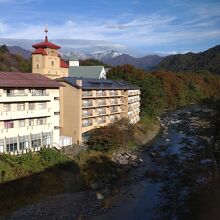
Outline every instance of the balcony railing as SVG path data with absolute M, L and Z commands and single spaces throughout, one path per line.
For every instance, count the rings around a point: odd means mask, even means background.
M 97 105 L 100 106 L 106 105 L 106 101 L 101 101 L 103 102 L 98 102 Z
M 83 97 L 92 97 L 92 92 L 87 92 L 83 91 L 82 96 Z
M 97 115 L 101 115 L 106 114 L 106 111 L 99 111 L 98 110 Z
M 89 107 L 93 106 L 93 103 L 91 102 L 87 102 L 89 103 L 83 103 L 82 106 L 85 107 Z
M 92 121 L 88 121 L 90 122 L 84 122 L 82 125 L 82 127 L 87 127 L 93 125 Z
M 28 93 L 18 93 L 10 92 L 12 93 L 7 93 L 7 97 L 17 97 L 24 96 L 28 96 Z
M 118 109 L 111 109 L 111 113 L 119 112 L 118 111 Z
M 87 117 L 92 116 L 92 112 L 83 112 L 82 115 L 83 117 Z
M 97 120 L 97 124 L 101 124 L 106 123 L 106 120 Z
M 113 100 L 112 99 L 111 104 L 114 105 L 118 104 L 118 101 L 117 100 Z
M 31 94 L 33 96 L 49 96 L 49 93 L 48 93 L 44 91 L 32 91 Z
M 110 91 L 110 96 L 117 96 L 118 94 L 118 92 L 116 91 Z
M 100 92 L 99 90 L 97 93 L 96 91 L 96 96 L 106 96 L 106 92 L 104 91 Z

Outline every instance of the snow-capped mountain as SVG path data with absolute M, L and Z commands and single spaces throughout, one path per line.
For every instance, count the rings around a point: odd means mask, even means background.
M 104 61 L 108 59 L 110 59 L 121 55 L 123 54 L 115 50 L 108 50 L 106 51 L 93 53 L 91 54 L 90 55 L 91 58 L 99 60 Z
M 60 53 L 62 57 L 66 60 L 69 60 L 69 56 L 70 58 L 71 54 L 75 54 L 78 58 L 80 60 L 84 60 L 90 58 L 88 55 L 81 52 L 70 50 L 66 49 L 68 50 L 65 50 L 61 49 Z
M 121 53 L 115 50 L 109 50 L 100 52 L 88 53 L 87 54 L 77 51 L 70 50 L 66 49 L 62 49 L 64 50 L 61 50 L 61 54 L 65 59 L 69 59 L 69 58 L 72 53 L 76 55 L 79 59 L 85 60 L 86 59 L 94 59 L 98 60 L 103 61 L 103 62 L 116 57 L 122 55 Z

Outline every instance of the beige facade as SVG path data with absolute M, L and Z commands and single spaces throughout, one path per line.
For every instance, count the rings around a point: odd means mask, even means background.
M 47 89 L 36 89 L 31 87 L 23 89 L 9 88 L 0 88 L 0 152 L 15 154 L 18 154 L 30 151 L 37 151 L 42 146 L 54 146 L 59 147 L 59 139 L 60 135 L 59 124 L 59 114 L 60 110 L 59 103 L 59 88 Z
M 46 76 L 50 78 L 51 79 L 55 79 L 61 77 L 67 77 L 68 75 L 68 65 L 60 56 L 58 52 L 58 49 L 50 48 L 50 44 L 52 44 L 47 41 L 47 37 L 44 42 L 38 45 L 37 44 L 37 49 L 34 50 L 32 54 L 32 73 L 38 73 Z M 42 45 L 42 46 L 39 45 L 43 44 Z
M 87 136 L 90 131 L 96 128 L 107 125 L 113 122 L 117 119 L 124 117 L 128 117 L 131 123 L 135 123 L 139 120 L 140 104 L 140 89 L 130 89 L 132 90 L 124 89 L 83 89 L 82 84 L 82 80 L 77 80 L 78 88 L 71 85 L 65 82 L 60 82 L 65 86 L 60 88 L 61 108 L 61 135 L 68 136 L 72 137 L 74 143 L 81 143 Z

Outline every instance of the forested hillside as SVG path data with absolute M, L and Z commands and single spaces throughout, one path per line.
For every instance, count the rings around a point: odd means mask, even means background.
M 216 74 L 220 74 L 220 45 L 218 45 L 214 47 L 207 50 L 203 52 L 197 53 L 188 53 L 184 54 L 172 55 L 166 57 L 154 68 L 157 70 L 161 70 L 177 72 L 208 72 Z
M 2 45 L 1 47 L 0 45 L 0 71 L 7 71 L 11 72 L 16 71 L 27 72 L 31 72 L 31 60 L 24 59 L 22 56 L 13 54 L 10 53 L 6 45 Z
M 80 66 L 95 66 L 99 65 L 103 66 L 107 68 L 108 67 L 110 67 L 110 65 L 106 64 L 101 61 L 94 59 L 86 59 L 84 60 L 80 60 Z
M 141 105 L 142 115 L 152 116 L 156 116 L 163 112 L 166 109 L 173 109 L 182 106 L 197 102 L 203 99 L 212 97 L 216 97 L 220 96 L 220 78 L 218 75 L 210 74 L 199 74 L 193 73 L 189 74 L 168 72 L 169 71 L 157 71 L 148 73 L 141 69 L 137 69 L 130 65 L 125 65 L 121 66 L 114 67 L 107 73 L 107 77 L 113 79 L 120 80 L 124 80 L 130 83 L 140 86 L 141 90 Z

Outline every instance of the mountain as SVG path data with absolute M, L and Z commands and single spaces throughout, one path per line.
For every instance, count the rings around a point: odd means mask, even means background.
M 31 60 L 29 59 L 30 60 L 25 59 L 21 56 L 17 54 L 12 54 L 6 45 L 2 45 L 1 47 L 0 45 L 0 71 L 7 71 L 11 72 L 16 71 L 27 72 L 31 72 Z
M 113 58 L 102 59 L 100 60 L 110 65 L 114 66 L 126 64 L 130 64 L 136 67 L 141 68 L 148 70 L 149 70 L 155 67 L 160 61 L 164 59 L 165 58 L 157 55 L 148 55 L 143 57 L 137 58 L 134 57 L 127 54 L 121 54 L 121 55 L 113 57 Z
M 10 53 L 13 54 L 17 54 L 21 56 L 26 59 L 30 59 L 31 57 L 31 51 L 29 50 L 24 49 L 18 46 L 7 46 L 7 49 L 8 47 Z
M 118 56 L 123 55 L 121 53 L 115 50 L 107 50 L 107 51 L 96 53 L 90 54 L 91 58 L 103 61 L 104 62 L 106 60 L 114 58 Z
M 191 52 L 184 54 L 171 55 L 164 58 L 155 68 L 155 70 L 163 70 L 177 72 L 196 72 L 207 71 L 213 73 L 220 74 L 220 45 L 211 48 L 203 52 L 197 53 L 193 53 Z
M 74 53 L 79 59 L 80 60 L 98 60 L 108 65 L 113 66 L 128 64 L 130 64 L 138 68 L 142 68 L 148 70 L 150 70 L 156 66 L 160 61 L 164 59 L 164 57 L 157 55 L 148 55 L 143 57 L 137 58 L 127 54 L 123 54 L 115 50 L 107 50 L 107 51 L 95 53 L 87 54 L 83 54 L 79 52 L 72 51 L 64 52 L 61 53 L 62 55 L 65 59 L 69 59 L 71 53 Z

